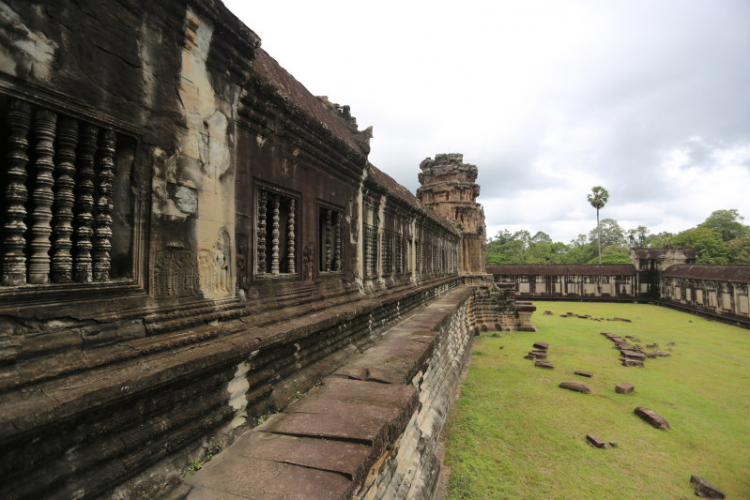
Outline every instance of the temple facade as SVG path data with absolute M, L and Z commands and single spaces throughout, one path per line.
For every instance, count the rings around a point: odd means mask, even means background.
M 313 95 L 260 46 L 260 38 L 216 0 L 92 0 L 55 2 L 0 0 L 0 236 L 0 498 L 186 498 L 195 486 L 182 481 L 191 466 L 227 447 L 271 417 L 294 423 L 293 403 L 302 395 L 341 387 L 328 396 L 375 394 L 401 406 L 398 418 L 376 412 L 364 429 L 339 419 L 333 429 L 315 433 L 341 416 L 323 412 L 307 428 L 288 431 L 279 426 L 267 464 L 291 479 L 273 488 L 314 486 L 311 469 L 337 488 L 333 499 L 387 487 L 405 490 L 399 498 L 430 498 L 439 468 L 434 451 L 475 332 L 489 328 L 513 329 L 520 324 L 510 289 L 499 312 L 466 277 L 483 270 L 484 223 L 477 204 L 476 168 L 448 158 L 464 187 L 450 218 L 439 205 L 431 208 L 368 161 L 372 129 L 360 129 L 349 107 Z M 357 458 L 340 471 L 324 459 L 344 442 L 358 442 Z M 313 463 L 283 454 L 291 434 L 315 450 Z M 388 338 L 394 354 L 383 358 L 369 355 Z M 339 429 L 354 429 L 354 435 L 340 436 Z M 337 408 L 355 403 L 338 399 Z M 264 491 L 252 485 L 253 498 Z

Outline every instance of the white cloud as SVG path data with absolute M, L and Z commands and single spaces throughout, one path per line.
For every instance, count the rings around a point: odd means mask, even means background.
M 713 210 L 735 208 L 750 220 L 750 199 L 744 192 L 750 184 L 750 99 L 746 99 L 750 70 L 746 57 L 750 41 L 750 3 L 744 0 L 631 0 L 627 2 L 599 2 L 590 0 L 408 1 L 361 2 L 346 0 L 267 2 L 233 0 L 225 3 L 261 37 L 265 49 L 316 95 L 328 95 L 332 101 L 350 105 L 361 127 L 375 126 L 370 161 L 412 190 L 416 190 L 419 161 L 441 152 L 462 152 L 466 161 L 477 165 L 490 236 L 500 228 L 543 230 L 559 241 L 568 241 L 595 226 L 594 212 L 585 199 L 592 185 L 604 185 L 612 194 L 602 216 L 615 218 L 626 228 L 645 225 L 653 231 L 680 231 L 702 222 Z

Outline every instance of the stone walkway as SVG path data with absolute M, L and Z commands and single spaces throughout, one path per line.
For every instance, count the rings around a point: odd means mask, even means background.
M 186 482 L 192 489 L 187 496 L 187 500 L 329 500 L 350 498 L 364 481 L 368 472 L 400 435 L 419 405 L 418 393 L 411 380 L 428 358 L 441 324 L 470 292 L 465 288 L 459 288 L 423 307 L 387 331 L 377 345 L 356 356 L 301 399 L 288 406 L 284 412 L 270 417 L 261 425 L 246 432 L 233 444 L 210 461 Z

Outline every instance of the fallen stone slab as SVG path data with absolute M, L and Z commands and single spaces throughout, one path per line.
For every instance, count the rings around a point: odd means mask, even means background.
M 652 344 L 647 344 L 646 347 L 648 348 L 652 348 L 652 349 L 660 347 L 658 343 L 654 343 Z
M 695 487 L 695 493 L 698 497 L 717 499 L 725 499 L 725 494 L 718 489 L 715 485 L 708 480 L 691 474 L 690 484 Z
M 531 354 L 526 354 L 528 355 L 524 356 L 524 359 L 533 360 L 537 358 L 535 356 Z
M 592 372 L 582 371 L 575 371 L 574 374 L 585 377 L 589 378 L 593 377 L 593 373 Z
M 646 353 L 646 358 L 653 359 L 654 359 L 658 356 L 654 353 Z
M 584 384 L 579 382 L 560 382 L 559 387 L 573 391 L 578 392 L 585 394 L 590 394 L 592 390 Z
M 643 361 L 639 360 L 629 359 L 622 359 L 622 366 L 629 367 L 644 367 L 644 365 Z
M 531 351 L 533 352 L 529 352 L 529 355 L 536 359 L 545 359 L 547 358 L 547 354 L 543 352 Z
M 533 344 L 534 349 L 545 350 L 545 352 L 548 348 L 549 344 L 545 342 L 537 342 Z
M 623 356 L 627 359 L 630 359 L 643 361 L 646 357 L 645 353 L 641 353 L 636 351 L 622 350 L 621 352 Z
M 606 442 L 593 435 L 587 433 L 586 438 L 591 444 L 592 444 L 598 448 L 605 448 L 606 446 Z
M 535 362 L 535 366 L 537 367 L 549 369 L 553 369 L 554 367 L 552 363 L 550 361 L 546 360 L 536 360 Z
M 666 430 L 670 429 L 670 426 L 664 417 L 663 417 L 654 411 L 643 407 L 637 407 L 634 411 L 635 414 L 648 423 L 654 427 L 661 430 Z
M 543 315 L 553 315 L 553 313 L 554 312 L 548 310 L 544 311 Z
M 615 392 L 619 394 L 629 394 L 633 392 L 634 391 L 634 387 L 632 384 L 628 383 L 620 383 L 615 386 Z
M 665 352 L 661 351 L 656 351 L 653 353 L 657 356 L 662 357 L 666 357 L 670 356 L 670 353 Z

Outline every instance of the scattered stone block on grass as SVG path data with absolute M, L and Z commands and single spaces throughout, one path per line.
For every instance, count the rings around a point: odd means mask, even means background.
M 615 392 L 619 394 L 629 394 L 633 392 L 634 391 L 634 387 L 632 384 L 628 383 L 620 383 L 615 386 Z
M 582 371 L 575 371 L 574 374 L 585 377 L 589 378 L 593 377 L 593 373 L 592 372 Z
M 623 349 L 621 352 L 623 356 L 627 359 L 631 359 L 643 361 L 646 357 L 647 356 L 643 353 L 635 351 Z
M 543 315 L 553 315 L 553 313 L 554 312 L 548 310 L 544 311 Z
M 725 499 L 725 494 L 718 489 L 715 485 L 706 479 L 691 474 L 690 484 L 695 487 L 695 493 L 698 497 L 717 499 Z
M 661 351 L 656 351 L 653 353 L 657 356 L 662 357 L 666 357 L 670 356 L 670 353 L 665 352 Z
M 639 360 L 629 359 L 625 358 L 627 359 L 622 359 L 622 366 L 631 367 L 644 367 L 644 365 L 643 361 Z
M 666 430 L 670 429 L 670 426 L 664 417 L 663 417 L 654 411 L 643 407 L 637 407 L 634 411 L 635 414 L 648 423 L 654 427 L 661 430 Z
M 533 344 L 533 348 L 546 351 L 548 348 L 548 343 L 544 342 L 537 342 Z
M 608 445 L 613 448 L 619 447 L 618 446 L 617 442 L 610 441 L 609 443 L 608 441 Z
M 553 369 L 554 367 L 552 363 L 550 361 L 546 360 L 536 360 L 535 362 L 535 366 L 540 368 Z
M 524 355 L 524 359 L 532 360 L 536 359 L 534 355 L 530 354 L 529 354 L 525 356 Z
M 586 438 L 591 444 L 592 444 L 598 448 L 605 448 L 606 444 L 606 442 L 593 435 L 587 433 Z
M 584 384 L 579 382 L 560 382 L 559 387 L 573 391 L 578 392 L 585 394 L 590 394 L 592 390 Z

